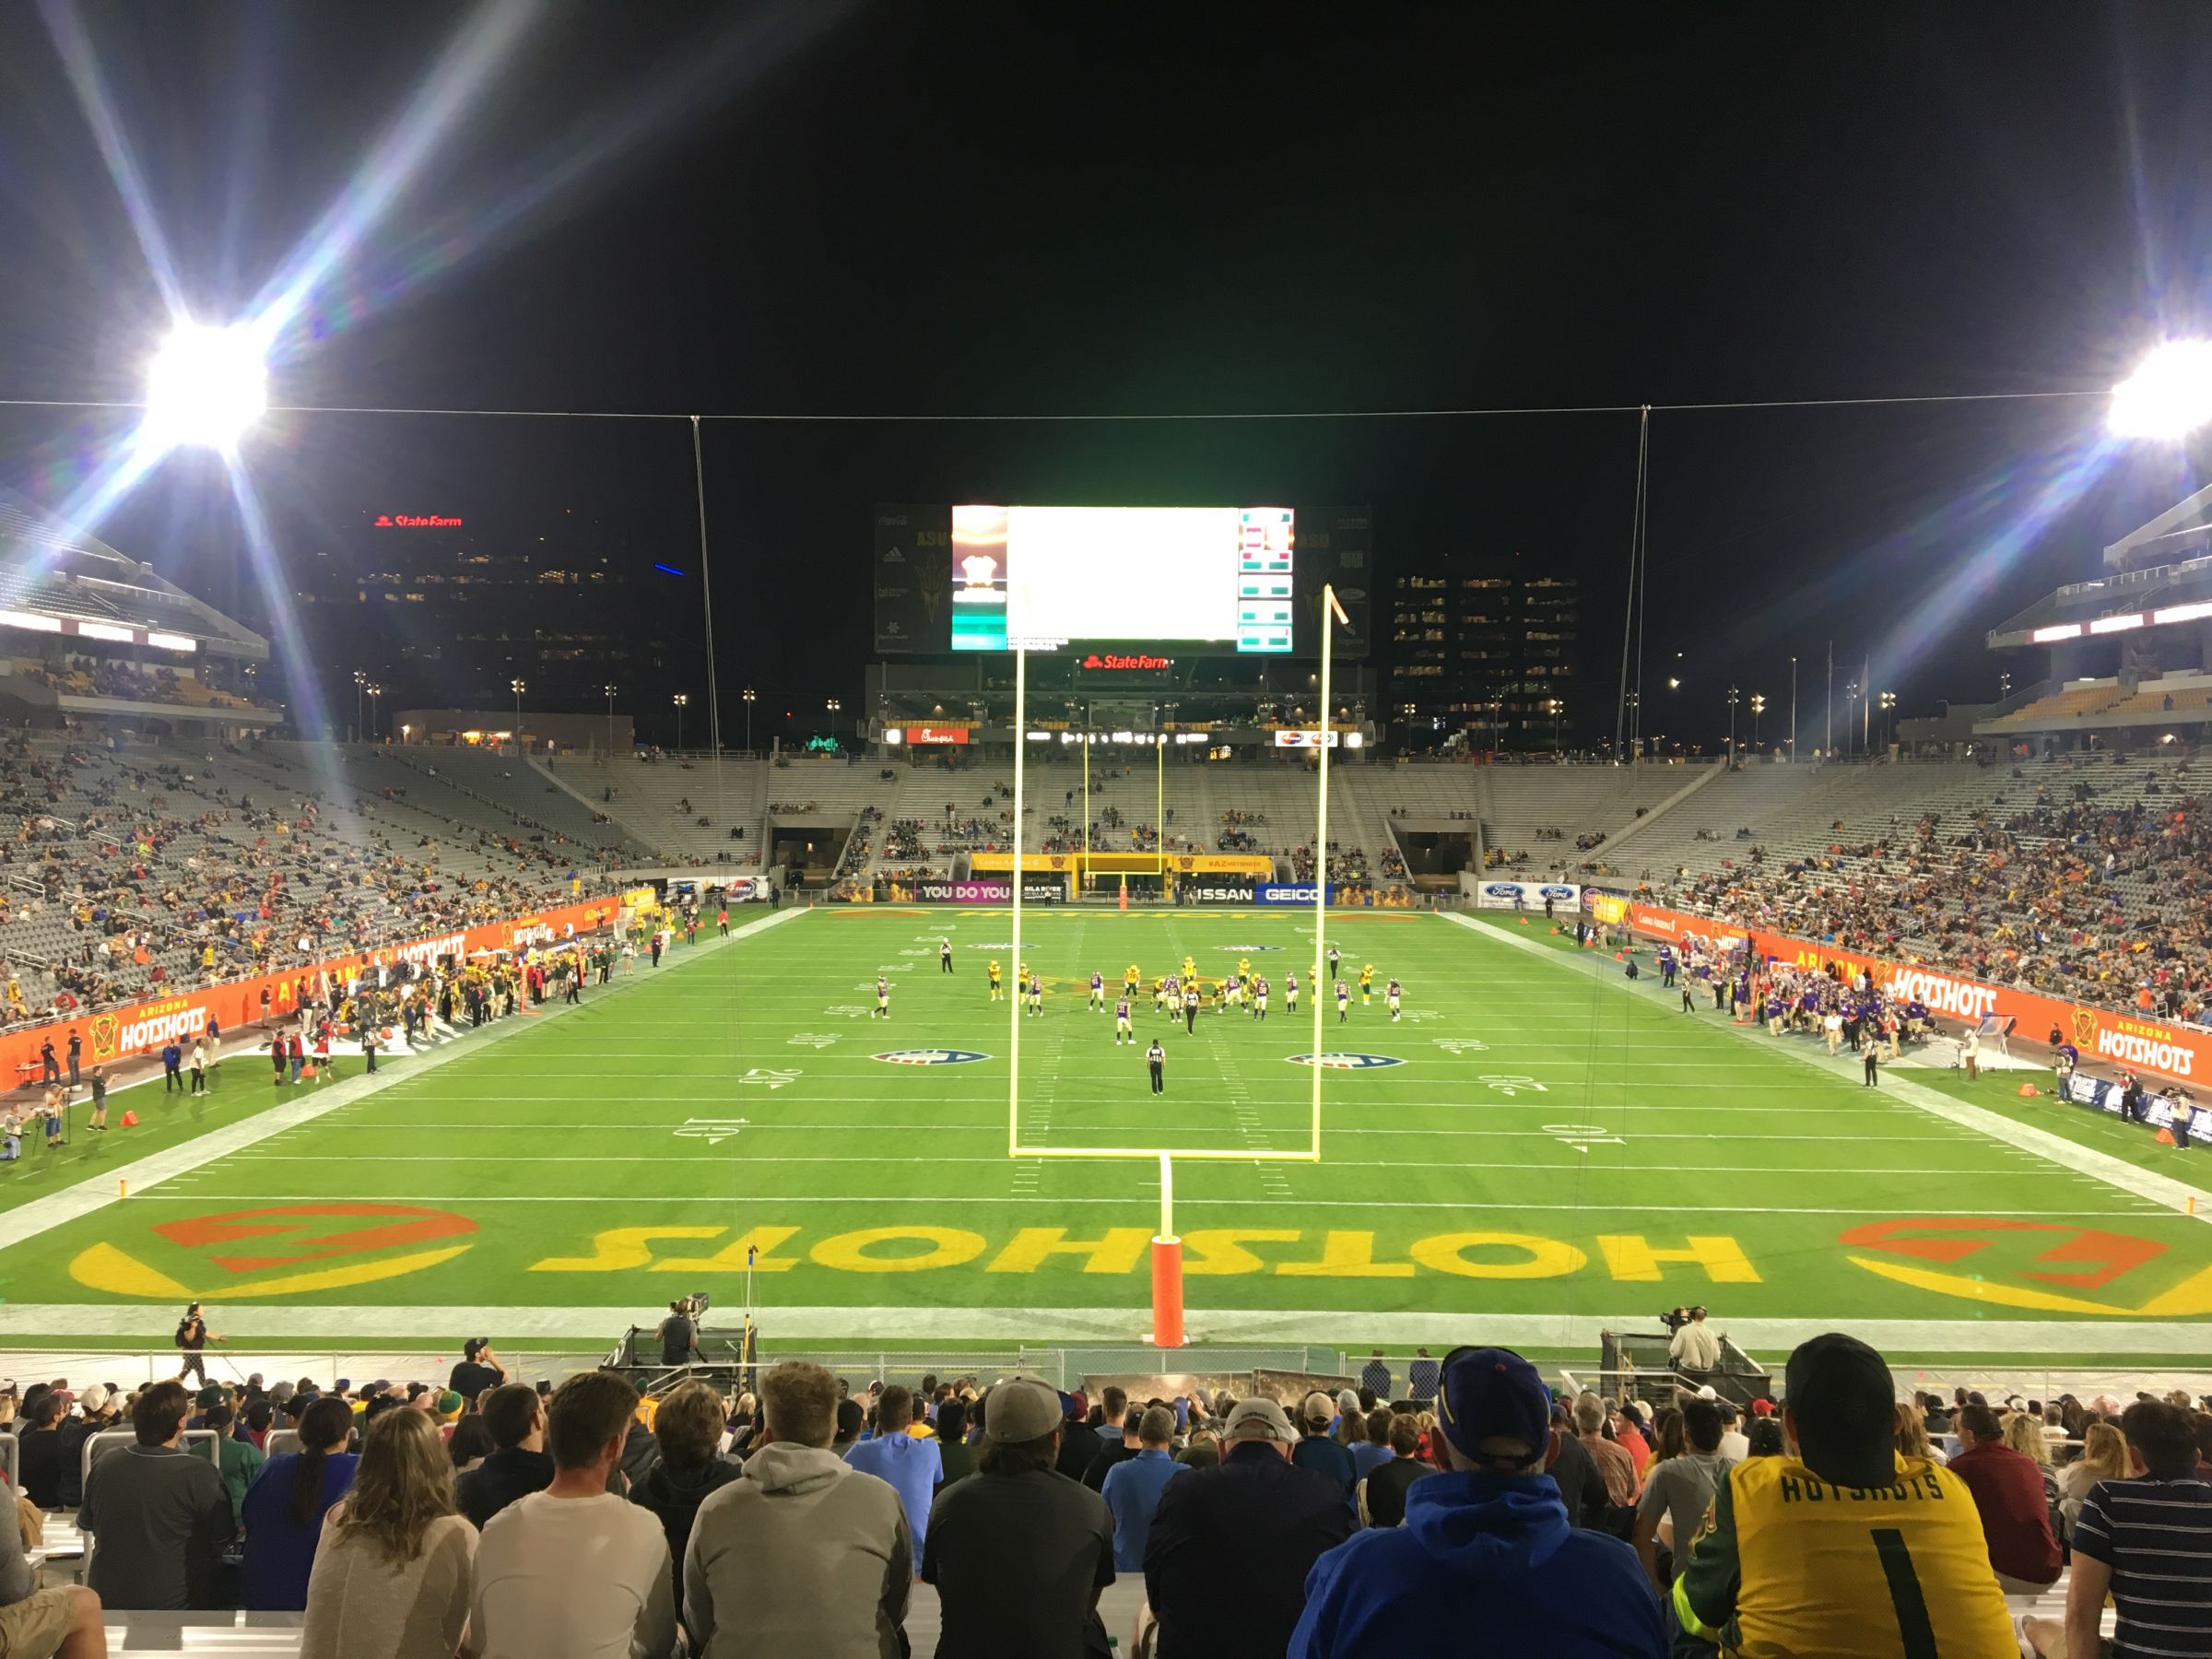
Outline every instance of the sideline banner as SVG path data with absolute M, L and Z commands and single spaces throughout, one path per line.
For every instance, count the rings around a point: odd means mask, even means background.
M 185 1044 L 217 1020 L 228 1033 L 263 1017 L 262 992 L 269 993 L 268 1012 L 288 1014 L 322 974 L 341 981 L 366 970 L 410 961 L 429 963 L 441 956 L 465 957 L 475 950 L 525 949 L 589 932 L 618 918 L 621 901 L 611 899 L 553 908 L 368 951 L 330 958 L 300 968 L 204 988 L 189 989 L 121 1008 L 72 1015 L 0 1036 L 0 1088 L 19 1077 L 18 1065 L 38 1061 L 41 1041 L 51 1038 L 61 1051 L 72 1028 L 84 1035 L 87 1064 L 101 1064 L 158 1051 L 173 1040 Z
M 1636 903 L 1630 906 L 1633 930 L 1655 938 L 1679 941 L 1696 938 L 1724 949 L 1748 939 L 1756 955 L 1813 969 L 1837 968 L 1847 980 L 1864 968 L 1877 985 L 1895 995 L 1922 1002 L 1934 1013 L 1969 1023 L 1989 1017 L 2015 1021 L 2021 1036 L 2042 1041 L 2054 1028 L 2088 1058 L 2181 1083 L 2212 1077 L 2212 1030 L 2053 998 L 2033 992 L 1990 984 L 1936 968 L 1900 962 L 1790 935 L 1742 928 L 1662 907 Z
M 1477 890 L 1477 908 L 1541 911 L 1547 898 L 1559 908 L 1580 908 L 1582 888 L 1578 885 L 1551 882 L 1507 880 L 1482 880 Z
M 1007 878 L 961 881 L 924 881 L 914 884 L 915 897 L 922 901 L 985 904 L 1010 904 L 1013 898 L 1012 883 Z M 1061 881 L 1030 877 L 1023 879 L 1023 903 L 1051 903 L 1065 899 L 1065 887 Z
M 1255 883 L 1253 888 L 1253 902 L 1264 905 L 1312 905 L 1316 900 L 1316 885 L 1311 882 L 1298 883 Z M 1334 904 L 1338 900 L 1335 883 L 1329 883 L 1324 902 Z
M 1248 879 L 1216 877 L 1186 877 L 1178 884 L 1178 897 L 1182 902 L 1193 904 L 1252 904 L 1256 902 L 1256 884 Z

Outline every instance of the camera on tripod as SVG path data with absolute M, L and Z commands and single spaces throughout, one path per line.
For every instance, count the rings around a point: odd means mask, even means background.
M 701 1321 L 710 1305 L 709 1294 L 705 1292 L 695 1292 L 681 1298 L 671 1303 L 672 1311 L 681 1314 L 697 1324 Z
M 1677 1307 L 1660 1316 L 1661 1322 L 1671 1335 L 1691 1322 L 1690 1309 L 1685 1307 Z

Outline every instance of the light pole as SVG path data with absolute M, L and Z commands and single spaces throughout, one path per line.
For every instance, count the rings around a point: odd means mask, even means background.
M 1856 708 L 1860 691 L 1859 683 L 1854 681 L 1847 681 L 1846 689 L 1846 748 L 1849 749 L 1848 734 L 1851 713 Z
M 371 682 L 365 688 L 367 697 L 371 700 L 371 706 L 381 708 L 381 699 L 383 689 L 380 683 Z M 375 735 L 375 722 L 373 717 L 369 738 L 374 742 Z
M 523 723 L 521 700 L 527 683 L 520 677 L 511 678 L 511 689 L 515 699 L 515 720 L 513 735 L 517 753 L 521 753 Z
M 1885 716 L 1885 748 L 1888 746 L 1894 734 L 1893 711 L 1896 705 L 1896 693 L 1889 691 L 1879 692 L 1878 707 Z
M 603 686 L 603 691 L 606 700 L 607 737 L 607 748 L 610 759 L 613 753 L 613 723 L 614 717 L 613 701 L 617 688 L 613 683 L 607 683 Z
M 1732 684 L 1726 689 L 1725 700 L 1729 712 L 1729 730 L 1728 760 L 1730 764 L 1734 763 L 1735 744 L 1735 712 L 1738 705 L 1739 695 L 1737 687 Z
M 1793 655 L 1791 661 L 1790 736 L 1789 741 L 1790 760 L 1794 765 L 1797 759 L 1796 742 L 1797 707 L 1797 658 Z
M 834 742 L 836 735 L 836 722 L 835 717 L 841 710 L 841 700 L 831 697 L 826 700 L 826 712 L 829 717 L 827 723 L 830 737 Z
M 741 691 L 741 697 L 744 706 L 746 727 L 746 747 L 748 757 L 751 752 L 751 724 L 754 705 L 757 700 L 757 693 L 754 688 L 747 686 Z
M 1749 700 L 1749 705 L 1754 724 L 1754 735 L 1753 744 L 1755 754 L 1759 747 L 1759 720 L 1768 703 L 1762 694 L 1754 693 Z
M 680 752 L 682 748 L 682 733 L 683 712 L 689 700 L 688 694 L 679 692 L 672 696 L 672 704 L 676 711 L 677 729 L 677 749 Z
M 360 735 L 364 724 L 363 698 L 369 677 L 364 670 L 358 669 L 353 672 L 353 681 L 357 689 L 357 712 L 356 733 L 357 739 Z
M 1560 720 L 1563 710 L 1563 705 L 1560 700 L 1555 697 L 1548 700 L 1548 711 L 1554 721 L 1554 750 L 1556 755 L 1560 749 Z

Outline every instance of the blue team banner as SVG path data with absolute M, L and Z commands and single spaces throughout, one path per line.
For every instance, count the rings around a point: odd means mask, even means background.
M 2063 1099 L 2099 1112 L 2121 1116 L 2124 1111 L 2122 1084 L 2095 1077 L 2077 1070 L 2067 1077 L 2060 1091 Z M 2139 1119 L 2149 1129 L 2173 1129 L 2178 1115 L 2170 1101 L 2159 1094 L 2146 1091 Z M 2212 1124 L 2204 1123 L 2193 1112 L 2188 1135 L 2191 1140 L 2212 1141 Z
M 1259 883 L 1253 888 L 1253 902 L 1262 905 L 1313 905 L 1317 900 L 1317 886 L 1312 883 Z M 1330 883 L 1324 902 L 1335 902 L 1335 884 Z

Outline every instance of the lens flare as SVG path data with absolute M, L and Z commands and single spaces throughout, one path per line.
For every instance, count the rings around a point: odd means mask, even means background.
M 2113 389 L 2108 424 L 2112 433 L 2123 438 L 2179 440 L 2212 421 L 2212 341 L 2169 341 L 2153 349 L 2133 375 Z
M 243 434 L 267 409 L 267 373 L 260 332 L 245 324 L 220 327 L 186 321 L 174 329 L 152 362 L 147 380 L 146 438 L 159 448 L 194 445 L 231 453 Z

